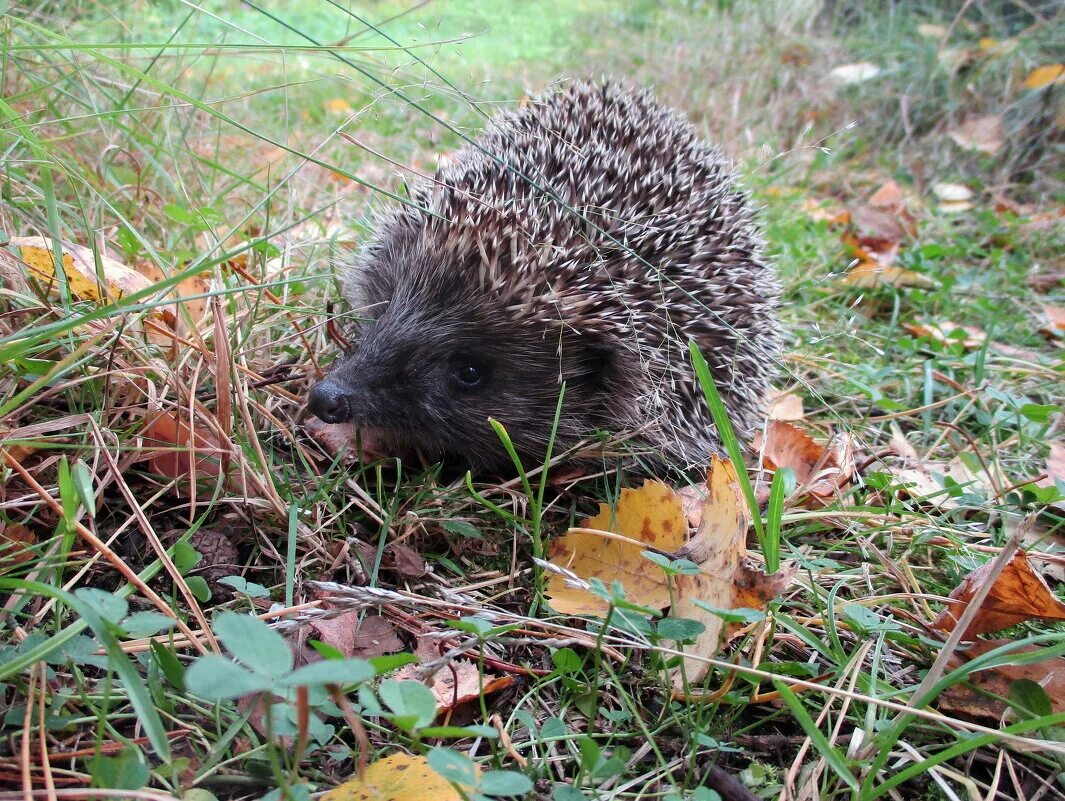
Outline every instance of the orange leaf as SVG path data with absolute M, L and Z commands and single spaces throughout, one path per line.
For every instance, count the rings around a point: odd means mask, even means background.
M 804 431 L 785 421 L 773 420 L 767 426 L 764 437 L 760 431 L 753 446 L 762 453 L 768 467 L 773 470 L 782 467 L 789 467 L 794 471 L 799 486 L 812 495 L 825 497 L 833 495 L 850 481 L 854 469 L 851 439 L 846 436 L 837 437 L 827 447 L 818 443 Z
M 148 447 L 162 449 L 148 456 L 149 467 L 155 472 L 173 479 L 187 478 L 194 467 L 196 473 L 205 476 L 217 476 L 221 474 L 220 458 L 224 450 L 214 433 L 202 426 L 194 430 L 173 412 L 158 412 L 147 419 L 142 434 Z M 196 455 L 195 465 L 192 460 L 193 447 Z
M 885 266 L 873 261 L 861 263 L 846 273 L 840 280 L 841 284 L 858 288 L 872 288 L 880 286 L 907 286 L 930 287 L 936 286 L 936 282 L 927 276 L 910 270 L 892 266 Z
M 973 639 L 979 634 L 997 631 L 1033 618 L 1065 620 L 1065 604 L 1053 595 L 1042 576 L 1033 569 L 1024 550 L 1018 550 L 996 579 L 982 606 L 964 634 L 964 639 Z M 954 629 L 978 589 L 986 582 L 992 566 L 991 561 L 969 574 L 950 595 L 952 602 L 933 620 L 933 626 L 947 632 Z
M 634 603 L 652 608 L 665 608 L 670 602 L 667 580 L 661 569 L 641 554 L 649 546 L 670 552 L 679 550 L 684 545 L 688 529 L 680 498 L 662 482 L 648 480 L 639 490 L 623 489 L 615 510 L 600 503 L 600 514 L 583 522 L 582 530 L 572 531 L 550 543 L 547 554 L 551 562 L 570 570 L 582 579 L 599 578 L 608 586 L 615 580 L 621 580 L 629 597 Z M 552 607 L 561 614 L 605 615 L 609 607 L 607 603 L 583 589 L 568 587 L 563 576 L 551 573 L 546 591 Z M 642 544 L 630 543 L 596 535 L 586 529 L 616 533 Z

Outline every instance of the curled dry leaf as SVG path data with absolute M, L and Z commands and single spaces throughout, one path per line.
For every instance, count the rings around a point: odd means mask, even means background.
M 148 416 L 142 431 L 145 447 L 155 449 L 147 458 L 150 468 L 155 472 L 172 479 L 185 479 L 194 471 L 197 476 L 219 476 L 221 472 L 221 460 L 226 452 L 215 433 L 202 424 L 194 429 L 174 412 L 161 411 Z
M 457 658 L 440 667 L 429 678 L 424 678 L 419 667 L 436 660 L 441 656 L 437 638 L 418 636 L 415 651 L 420 663 L 402 666 L 394 675 L 393 679 L 419 681 L 427 684 L 436 699 L 438 713 L 450 710 L 481 697 L 511 686 L 515 680 L 513 675 L 496 676 L 487 672 L 482 673 L 476 661 L 463 657 Z
M 789 467 L 795 472 L 798 490 L 821 498 L 833 496 L 848 484 L 854 473 L 853 442 L 849 435 L 843 434 L 833 437 L 827 446 L 819 444 L 807 433 L 788 422 L 775 420 L 755 437 L 754 448 L 762 453 L 767 469 L 774 470 L 781 467 Z
M 1053 620 L 1065 620 L 1065 604 L 1052 593 L 1042 576 L 1033 568 L 1024 550 L 1018 550 L 996 579 L 980 609 L 963 635 L 963 639 L 973 639 L 979 634 L 997 631 L 1034 618 Z M 977 590 L 985 584 L 993 563 L 989 562 L 968 575 L 950 595 L 951 601 L 932 623 L 934 627 L 947 632 L 955 628 Z
M 698 621 L 705 627 L 693 645 L 685 649 L 682 673 L 678 668 L 673 677 L 674 690 L 682 691 L 685 683 L 700 682 L 709 668 L 704 660 L 717 653 L 728 631 L 722 618 L 703 607 L 700 603 L 724 610 L 743 608 L 760 609 L 788 585 L 795 569 L 786 569 L 769 576 L 746 558 L 746 538 L 750 519 L 733 464 L 714 456 L 707 482 L 707 497 L 704 503 L 699 530 L 683 550 L 683 554 L 700 566 L 699 574 L 675 576 L 675 601 L 670 613 L 672 617 Z
M 321 796 L 321 801 L 409 801 L 414 798 L 423 801 L 461 801 L 468 797 L 469 788 L 458 788 L 430 767 L 425 756 L 396 753 L 379 760 L 368 767 L 361 778 L 352 778 Z M 475 765 L 475 770 L 479 775 L 480 767 Z
M 970 672 L 966 684 L 954 684 L 937 696 L 934 703 L 941 712 L 975 719 L 999 721 L 1009 708 L 1005 702 L 991 696 L 1008 697 L 1011 683 L 1021 679 L 1028 679 L 1042 686 L 1050 699 L 1054 713 L 1065 712 L 1065 657 L 1049 657 L 1031 664 L 1003 665 Z M 1010 640 L 977 640 L 963 650 L 956 651 L 949 663 L 949 669 L 954 670 L 975 658 L 1011 642 Z M 1037 646 L 1024 646 L 1013 649 L 1014 654 L 1029 654 L 1045 650 Z
M 989 154 L 997 153 L 1005 144 L 1005 135 L 1001 115 L 988 115 L 968 119 L 948 132 L 948 136 L 960 147 Z
M 548 548 L 548 558 L 553 563 L 570 570 L 582 579 L 599 578 L 609 586 L 615 579 L 622 582 L 630 600 L 639 605 L 659 609 L 668 606 L 670 601 L 667 580 L 661 569 L 641 553 L 649 547 L 668 552 L 678 551 L 685 544 L 688 528 L 680 498 L 663 482 L 648 480 L 639 490 L 623 489 L 615 510 L 602 503 L 598 516 L 584 521 L 582 527 L 552 541 Z M 586 590 L 567 586 L 564 576 L 552 573 L 549 578 L 546 593 L 553 609 L 562 614 L 603 616 L 608 611 L 608 604 Z M 614 532 L 639 544 L 597 535 L 590 530 Z
M 851 213 L 832 201 L 822 201 L 812 198 L 807 198 L 802 205 L 803 210 L 812 221 L 819 222 L 826 222 L 829 226 L 846 225 L 851 221 Z

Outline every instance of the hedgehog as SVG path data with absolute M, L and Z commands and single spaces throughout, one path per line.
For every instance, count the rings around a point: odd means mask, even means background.
M 607 431 L 642 445 L 646 463 L 687 471 L 704 468 L 721 444 L 689 357 L 688 342 L 693 339 L 706 359 L 735 431 L 746 440 L 763 421 L 765 400 L 780 357 L 779 288 L 749 199 L 721 151 L 701 139 L 692 123 L 643 92 L 613 81 L 580 81 L 528 100 L 496 117 L 429 176 L 408 186 L 409 202 L 378 210 L 373 235 L 342 276 L 345 295 L 361 319 L 353 346 L 309 392 L 308 410 L 326 423 L 351 423 L 378 453 L 412 453 L 490 471 L 511 470 L 512 459 L 490 420 L 499 421 L 524 464 L 540 464 L 552 443 L 556 455 Z

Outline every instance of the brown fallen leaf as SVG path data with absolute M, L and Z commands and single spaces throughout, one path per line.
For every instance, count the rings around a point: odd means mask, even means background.
M 361 778 L 352 778 L 321 796 L 320 801 L 410 801 L 415 798 L 421 801 L 460 801 L 468 797 L 473 788 L 454 785 L 430 767 L 425 756 L 396 753 L 379 760 L 368 767 Z M 474 764 L 475 775 L 480 775 L 480 767 Z
M 818 443 L 804 431 L 785 421 L 775 420 L 755 436 L 753 447 L 762 454 L 766 467 L 771 470 L 788 467 L 794 470 L 799 492 L 823 498 L 833 496 L 847 485 L 854 473 L 853 442 L 849 435 L 836 435 L 826 447 Z
M 12 523 L 5 525 L 0 524 L 0 574 L 36 558 L 36 554 L 32 549 L 37 543 L 37 538 L 31 530 L 23 524 Z
M 429 569 L 425 559 L 414 549 L 401 543 L 390 543 L 386 548 L 382 564 L 386 568 L 394 571 L 399 577 L 407 579 L 421 578 L 427 574 Z
M 406 680 L 419 681 L 428 685 L 437 700 L 438 713 L 454 709 L 463 704 L 513 685 L 516 678 L 512 675 L 497 676 L 486 672 L 482 675 L 476 662 L 467 658 L 457 658 L 439 668 L 428 677 L 423 677 L 421 666 L 436 660 L 441 656 L 437 640 L 431 637 L 418 636 L 415 651 L 420 663 L 405 665 L 392 676 L 397 681 Z
M 684 574 L 675 577 L 675 600 L 670 612 L 671 617 L 694 620 L 703 624 L 704 629 L 693 645 L 686 648 L 682 667 L 673 672 L 673 686 L 676 691 L 684 691 L 684 685 L 701 681 L 709 668 L 704 660 L 717 653 L 729 631 L 721 617 L 701 606 L 700 602 L 718 609 L 729 610 L 741 608 L 761 609 L 789 584 L 795 569 L 787 568 L 769 576 L 746 558 L 746 538 L 750 519 L 733 464 L 714 456 L 706 484 L 708 493 L 704 506 L 699 530 L 683 550 L 688 558 L 700 566 L 700 573 L 692 575 Z
M 404 645 L 390 621 L 382 615 L 369 615 L 363 618 L 361 612 L 351 611 L 334 617 L 315 620 L 309 624 L 309 628 L 316 632 L 320 641 L 336 649 L 349 658 L 361 658 L 366 659 L 404 650 Z
M 173 412 L 161 411 L 148 416 L 141 432 L 147 448 L 160 449 L 149 454 L 147 460 L 152 471 L 173 479 L 184 479 L 194 471 L 199 476 L 217 476 L 221 474 L 221 460 L 225 452 L 217 436 L 203 424 L 194 429 L 183 419 Z M 193 462 L 193 449 L 195 449 L 195 462 Z
M 1005 144 L 1005 135 L 1001 115 L 987 115 L 968 119 L 949 131 L 948 135 L 956 144 L 965 149 L 991 154 L 997 153 Z
M 1065 712 L 1065 657 L 1057 656 L 1029 664 L 1015 665 L 1003 665 L 971 672 L 965 684 L 954 684 L 936 697 L 934 704 L 942 712 L 974 719 L 1000 721 L 1009 708 L 1005 702 L 988 697 L 987 692 L 1006 699 L 1011 684 L 1018 679 L 1029 679 L 1043 687 L 1050 699 L 1054 713 Z M 1011 642 L 1007 640 L 977 640 L 963 650 L 956 651 L 947 665 L 951 671 L 975 658 Z M 1011 653 L 1028 654 L 1044 650 L 1037 646 L 1021 646 Z
M 975 327 L 962 325 L 945 320 L 936 322 L 921 322 L 905 324 L 905 328 L 916 336 L 930 338 L 938 342 L 945 343 L 961 342 L 966 349 L 976 349 L 981 347 L 987 339 L 986 333 Z M 958 332 L 962 332 L 963 336 L 958 336 Z
M 997 631 L 1034 618 L 1053 620 L 1065 620 L 1065 604 L 1052 593 L 1042 576 L 1033 568 L 1024 550 L 1018 550 L 996 579 L 981 608 L 963 635 L 963 639 L 973 639 L 979 634 Z M 991 561 L 970 573 L 949 596 L 952 600 L 933 622 L 932 626 L 948 633 L 953 630 L 976 592 L 986 581 L 992 566 Z
M 772 401 L 768 415 L 769 419 L 774 420 L 796 421 L 804 418 L 803 402 L 801 396 L 790 392 L 778 393 Z
M 895 180 L 889 180 L 882 185 L 869 197 L 867 204 L 872 207 L 894 216 L 900 215 L 905 209 L 904 197 L 901 188 Z
M 1065 332 L 1065 308 L 1060 307 L 1047 304 L 1041 304 L 1045 319 L 1039 329 L 1040 333 L 1052 338 L 1060 338 Z
M 603 503 L 597 516 L 583 522 L 582 527 L 552 541 L 548 548 L 548 558 L 553 563 L 570 570 L 582 579 L 598 578 L 608 585 L 617 580 L 622 582 L 630 600 L 639 605 L 658 609 L 665 608 L 670 602 L 667 579 L 661 569 L 641 553 L 649 547 L 669 552 L 677 551 L 685 544 L 688 528 L 680 498 L 663 482 L 648 480 L 639 490 L 623 489 L 615 510 Z M 553 609 L 562 614 L 603 616 L 609 610 L 609 604 L 586 590 L 567 586 L 564 576 L 553 573 L 549 576 L 546 594 Z M 597 535 L 593 531 L 613 532 L 640 544 Z
M 174 304 L 164 307 L 160 310 L 164 321 L 173 330 L 183 332 L 185 328 L 184 316 L 179 312 L 178 305 L 182 306 L 187 312 L 194 325 L 205 317 L 209 301 L 207 297 L 195 297 L 209 292 L 212 286 L 207 279 L 200 276 L 192 276 L 181 281 L 168 293 L 168 297 L 175 300 Z M 141 261 L 134 264 L 134 269 L 154 284 L 163 280 L 167 277 L 155 263 Z

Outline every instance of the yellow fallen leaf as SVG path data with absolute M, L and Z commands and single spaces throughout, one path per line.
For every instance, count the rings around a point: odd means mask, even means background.
M 700 681 L 709 669 L 704 660 L 717 653 L 727 630 L 721 617 L 704 608 L 700 603 L 724 610 L 744 608 L 761 609 L 790 582 L 795 569 L 786 569 L 769 576 L 746 560 L 746 540 L 750 517 L 739 487 L 737 475 L 731 463 L 714 456 L 707 482 L 707 493 L 699 530 L 685 549 L 687 557 L 701 566 L 699 574 L 679 575 L 675 578 L 675 598 L 670 617 L 699 621 L 705 627 L 693 645 L 685 649 L 682 671 L 678 668 L 673 676 L 674 689 L 680 691 L 688 684 Z
M 324 107 L 329 111 L 335 113 L 346 113 L 351 112 L 352 108 L 349 102 L 342 98 L 336 98 L 328 100 L 324 103 Z
M 462 801 L 466 796 L 457 789 L 446 779 L 430 767 L 425 757 L 400 753 L 396 753 L 379 760 L 368 767 L 362 778 L 353 778 L 324 794 L 320 801 L 408 801 L 413 798 L 425 801 Z
M 663 482 L 647 480 L 641 489 L 623 489 L 615 510 L 603 503 L 597 516 L 584 522 L 582 527 L 552 541 L 548 548 L 548 557 L 552 563 L 568 569 L 583 579 L 598 578 L 609 586 L 615 580 L 621 581 L 630 600 L 637 604 L 653 608 L 665 608 L 670 602 L 667 579 L 662 569 L 641 554 L 649 546 L 672 553 L 684 546 L 689 527 L 679 497 Z M 549 578 L 546 593 L 552 607 L 561 614 L 604 616 L 609 608 L 607 603 L 584 589 L 568 587 L 563 576 L 553 573 Z M 636 544 L 598 535 L 588 529 L 615 533 L 641 544 Z
M 932 287 L 936 285 L 935 281 L 925 275 L 906 269 L 894 266 L 884 266 L 875 262 L 862 262 L 846 273 L 840 281 L 843 285 L 861 288 L 871 288 L 886 285 Z
M 66 277 L 70 293 L 77 298 L 105 303 L 149 287 L 151 282 L 134 270 L 115 260 L 101 254 L 99 258 L 102 277 L 102 287 L 97 275 L 96 260 L 92 250 L 82 246 L 63 242 L 59 244 L 62 254 L 62 270 Z M 53 240 L 43 237 L 17 237 L 11 239 L 10 244 L 17 248 L 30 273 L 46 283 L 50 289 L 59 285 L 53 254 Z
M 1036 68 L 1031 71 L 1024 81 L 1023 86 L 1028 89 L 1039 89 L 1049 85 L 1059 80 L 1065 73 L 1065 64 L 1056 63 L 1042 66 Z

